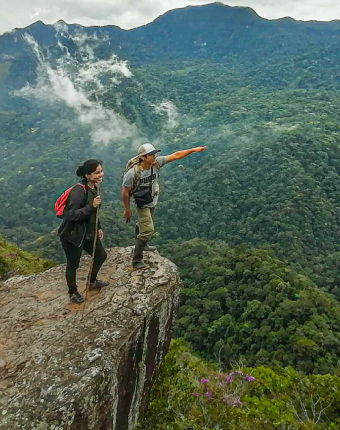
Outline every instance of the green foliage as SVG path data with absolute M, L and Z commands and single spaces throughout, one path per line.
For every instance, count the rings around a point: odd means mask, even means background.
M 43 260 L 32 254 L 23 251 L 16 246 L 7 242 L 0 236 L 0 280 L 5 278 L 11 275 L 23 274 L 24 275 L 38 273 L 46 270 L 56 265 L 53 261 Z
M 192 241 L 170 246 L 163 251 L 179 266 L 184 284 L 181 305 L 178 313 L 176 334 L 191 342 L 194 348 L 208 359 L 220 361 L 224 366 L 228 366 L 231 361 L 241 359 L 247 365 L 269 365 L 292 366 L 297 369 L 309 373 L 340 373 L 340 305 L 332 296 L 317 288 L 306 276 L 300 275 L 276 258 L 266 249 L 250 249 L 246 247 L 229 248 L 225 243 L 207 242 L 197 239 Z
M 148 409 L 141 418 L 136 430 L 189 430 L 213 430 L 223 428 L 233 430 L 264 429 L 268 430 L 285 428 L 305 430 L 310 429 L 324 429 L 339 428 L 340 377 L 334 376 L 306 376 L 290 368 L 273 370 L 264 366 L 253 368 L 240 367 L 226 374 L 191 354 L 188 345 L 181 339 L 175 340 L 161 367 L 160 375 L 152 391 Z

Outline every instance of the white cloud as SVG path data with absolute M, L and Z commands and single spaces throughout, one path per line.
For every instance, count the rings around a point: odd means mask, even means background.
M 125 29 L 136 27 L 150 22 L 160 15 L 171 9 L 183 7 L 190 5 L 201 5 L 211 2 L 204 0 L 127 0 L 123 2 L 116 0 L 96 0 L 95 4 L 92 0 L 49 0 L 48 4 L 45 0 L 14 0 L 8 1 L 2 0 L 1 11 L 0 34 L 16 27 L 25 27 L 38 18 L 47 23 L 53 23 L 61 19 L 71 23 L 78 23 L 86 26 L 97 25 L 117 25 Z M 271 0 L 228 0 L 223 3 L 233 6 L 248 6 L 252 8 L 261 16 L 272 19 L 288 16 L 302 20 L 327 20 L 340 19 L 340 5 L 339 0 L 286 0 L 278 3 Z
M 168 120 L 166 126 L 168 128 L 173 128 L 177 126 L 178 124 L 178 115 L 179 117 L 178 111 L 176 107 L 172 102 L 168 101 L 163 101 L 162 103 L 157 106 L 154 107 L 156 113 L 161 114 L 166 114 Z
M 61 101 L 74 110 L 81 124 L 90 126 L 92 139 L 95 144 L 106 144 L 123 142 L 130 138 L 139 139 L 139 131 L 134 124 L 129 124 L 127 120 L 112 110 L 106 108 L 99 102 L 90 98 L 94 94 L 98 96 L 109 89 L 102 84 L 100 79 L 103 74 L 112 76 L 116 82 L 123 78 L 131 78 L 132 74 L 128 67 L 127 62 L 119 60 L 116 55 L 107 60 L 93 60 L 90 55 L 85 63 L 81 65 L 74 60 L 59 40 L 59 46 L 64 54 L 59 59 L 57 68 L 52 68 L 41 52 L 39 46 L 32 36 L 27 33 L 22 37 L 32 50 L 38 61 L 37 74 L 37 83 L 33 86 L 28 84 L 14 93 L 15 96 L 29 98 L 34 97 L 52 102 Z M 84 45 L 88 38 L 77 37 L 77 42 L 80 47 Z M 71 72 L 72 68 L 77 73 Z

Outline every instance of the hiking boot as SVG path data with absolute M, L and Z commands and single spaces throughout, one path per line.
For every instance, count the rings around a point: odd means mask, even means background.
M 77 290 L 76 292 L 70 295 L 70 299 L 71 303 L 78 304 L 80 304 L 84 302 L 84 298 Z
M 143 269 L 148 269 L 150 266 L 142 261 L 138 262 L 137 262 L 133 264 L 133 269 L 137 270 L 138 269 L 145 270 Z
M 95 280 L 95 281 L 89 284 L 89 291 L 96 289 L 101 289 L 99 288 L 105 287 L 109 285 L 109 282 L 100 280 Z
M 157 251 L 157 247 L 155 246 L 149 245 L 147 243 L 144 249 L 144 251 Z
M 135 240 L 135 245 L 133 259 L 132 264 L 134 268 L 137 263 L 143 262 L 143 252 L 145 247 L 147 243 L 148 242 L 137 238 Z

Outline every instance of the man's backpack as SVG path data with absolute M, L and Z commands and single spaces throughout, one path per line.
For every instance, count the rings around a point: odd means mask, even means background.
M 125 169 L 122 176 L 124 177 L 125 173 L 126 173 L 132 168 L 134 168 L 134 175 L 133 184 L 130 193 L 131 196 L 136 190 L 139 187 L 141 178 L 141 172 L 138 168 L 138 166 L 141 162 L 140 158 L 138 157 L 134 157 L 127 161 L 127 163 Z
M 82 186 L 85 192 L 86 192 L 86 187 L 85 185 L 81 183 L 78 183 L 76 184 L 65 191 L 57 200 L 55 204 L 54 209 L 58 218 L 62 218 L 63 216 L 67 200 L 69 196 L 71 191 L 74 187 L 78 185 Z

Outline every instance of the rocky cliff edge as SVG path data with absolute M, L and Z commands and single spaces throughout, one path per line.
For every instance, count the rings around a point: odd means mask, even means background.
M 156 253 L 146 253 L 150 269 L 146 271 L 131 271 L 129 267 L 131 260 L 131 248 L 113 248 L 108 251 L 108 257 L 99 277 L 110 282 L 110 287 L 88 293 L 85 307 L 69 303 L 64 277 L 65 265 L 58 266 L 38 275 L 12 278 L 0 285 L 0 429 L 71 430 L 93 429 L 132 430 L 137 422 L 139 411 L 146 406 L 148 394 L 157 374 L 160 365 L 169 345 L 180 292 L 180 281 L 176 266 Z M 91 258 L 83 257 L 78 276 L 79 290 L 84 290 Z

